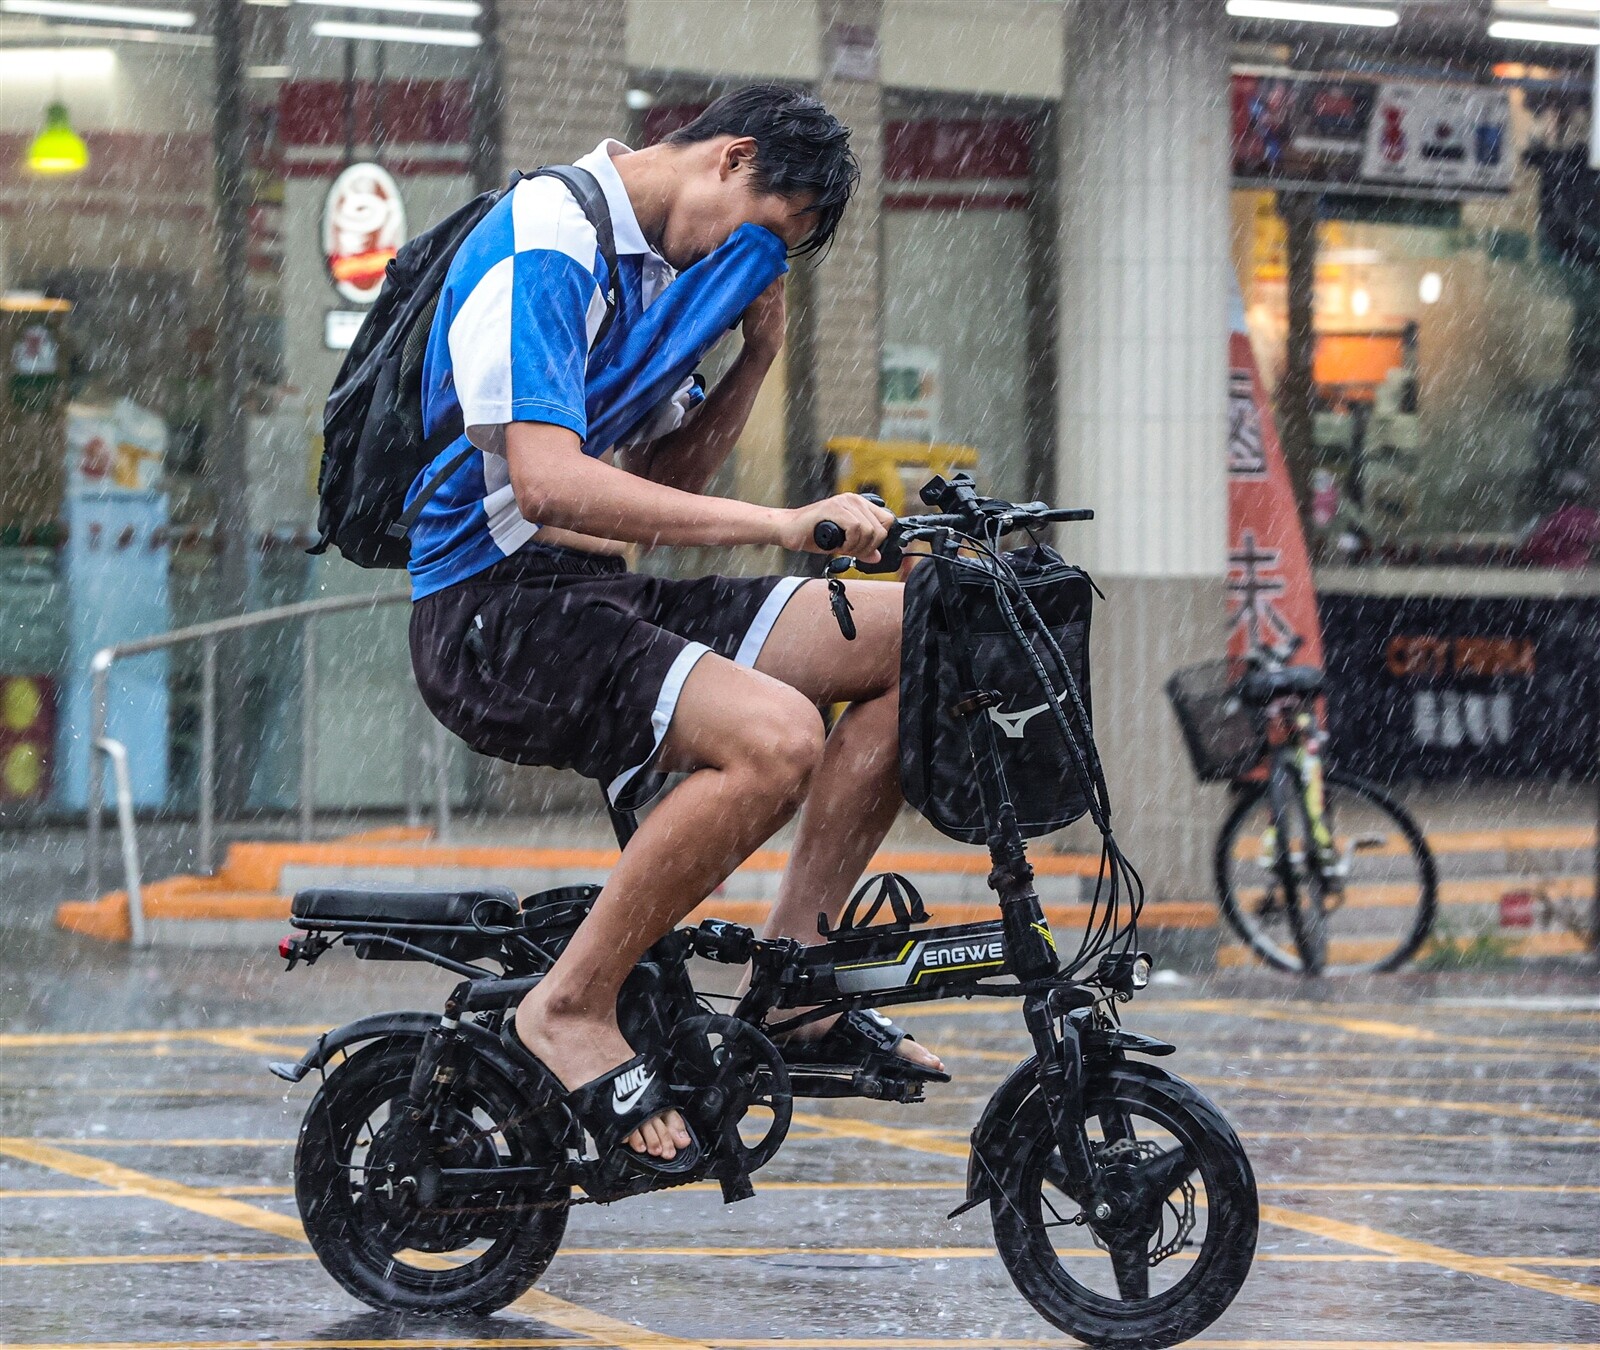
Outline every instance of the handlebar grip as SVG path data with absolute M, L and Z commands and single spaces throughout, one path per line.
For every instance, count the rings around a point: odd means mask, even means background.
M 824 520 L 817 523 L 813 532 L 813 540 L 817 547 L 824 552 L 833 552 L 843 547 L 846 539 L 845 533 L 841 526 L 830 520 Z

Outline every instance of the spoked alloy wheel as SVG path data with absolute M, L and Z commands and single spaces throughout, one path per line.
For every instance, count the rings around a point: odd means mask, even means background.
M 1421 830 L 1409 814 L 1380 788 L 1361 777 L 1330 769 L 1325 776 L 1325 817 L 1334 841 L 1330 856 L 1319 866 L 1303 802 L 1292 796 L 1282 824 L 1276 823 L 1265 787 L 1253 788 L 1235 804 L 1219 838 L 1215 859 L 1216 882 L 1223 915 L 1245 944 L 1267 964 L 1292 973 L 1314 973 L 1301 956 L 1305 944 L 1322 953 L 1321 974 L 1392 971 L 1408 961 L 1429 936 L 1437 908 L 1436 865 Z M 1279 856 L 1291 874 L 1286 880 Z
M 1098 1223 L 1061 1189 L 1066 1179 L 1043 1097 L 1035 1093 L 1020 1111 L 991 1210 L 998 1253 L 1021 1293 L 1044 1319 L 1090 1345 L 1146 1350 L 1174 1345 L 1199 1333 L 1226 1309 L 1242 1285 L 1253 1260 L 1258 1222 L 1257 1194 L 1250 1166 L 1237 1137 L 1215 1108 L 1191 1087 L 1148 1065 L 1118 1066 L 1088 1085 L 1086 1102 L 1090 1145 L 1115 1203 L 1116 1218 Z
M 347 1291 L 375 1308 L 426 1313 L 491 1312 L 513 1301 L 533 1284 L 553 1259 L 566 1229 L 568 1190 L 552 1186 L 540 1194 L 510 1189 L 423 1200 L 429 1169 L 555 1166 L 564 1156 L 547 1117 L 541 1116 L 489 1065 L 473 1056 L 462 1065 L 448 1104 L 438 1117 L 437 1143 L 407 1122 L 404 1105 L 421 1040 L 404 1036 L 367 1045 L 333 1070 L 314 1098 L 302 1125 L 295 1160 L 296 1195 L 308 1239 L 324 1267 Z

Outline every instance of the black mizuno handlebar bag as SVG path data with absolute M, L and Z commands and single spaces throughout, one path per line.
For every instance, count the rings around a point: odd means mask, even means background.
M 904 591 L 900 726 L 902 788 L 907 801 L 945 835 L 969 844 L 984 844 L 987 834 L 973 749 L 983 741 L 968 734 L 970 719 L 987 718 L 1023 838 L 1033 838 L 1062 829 L 1089 809 L 1082 773 L 1095 756 L 1087 724 L 1081 725 L 1057 655 L 1039 629 L 1041 623 L 1064 659 L 1086 716 L 1089 710 L 1088 640 L 1093 585 L 1086 574 L 1043 545 L 1003 554 L 1015 579 L 1004 577 L 981 558 L 923 561 L 913 568 Z M 996 589 L 1008 587 L 1011 611 L 1061 703 L 1070 731 L 1082 738 L 1076 757 L 1048 703 L 1038 672 L 1021 645 Z M 971 688 L 959 680 L 949 624 L 961 624 L 974 668 Z M 960 595 L 947 619 L 940 573 L 946 584 L 954 577 Z M 1037 613 L 1037 621 L 1016 596 L 1018 587 Z

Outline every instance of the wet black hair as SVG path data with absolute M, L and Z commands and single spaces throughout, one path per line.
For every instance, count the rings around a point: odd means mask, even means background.
M 692 121 L 664 138 L 667 144 L 689 145 L 725 135 L 754 138 L 757 148 L 752 167 L 756 191 L 792 198 L 814 195 L 806 211 L 816 218 L 812 231 L 792 253 L 796 256 L 819 254 L 827 249 L 861 173 L 849 141 L 849 130 L 814 97 L 801 90 L 774 83 L 750 85 L 720 97 Z

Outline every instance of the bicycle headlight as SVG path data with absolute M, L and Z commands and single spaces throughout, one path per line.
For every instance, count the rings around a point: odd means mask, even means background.
M 1134 990 L 1142 990 L 1148 985 L 1153 965 L 1151 958 L 1145 954 L 1141 953 L 1136 956 L 1131 967 L 1131 985 Z
M 1147 988 L 1153 966 L 1152 958 L 1145 952 L 1123 952 L 1109 954 L 1102 958 L 1093 982 L 1111 991 L 1121 999 L 1130 998 L 1134 992 Z

